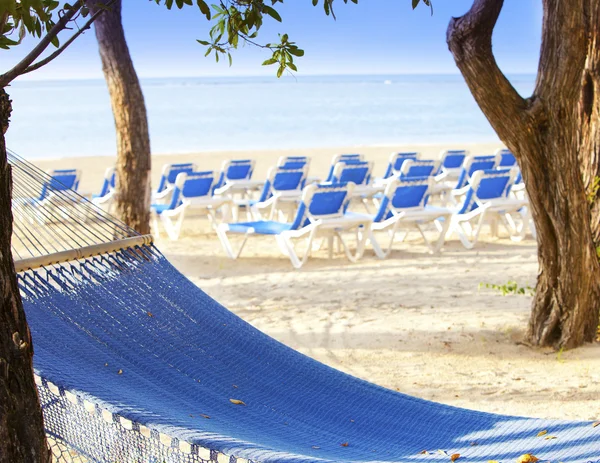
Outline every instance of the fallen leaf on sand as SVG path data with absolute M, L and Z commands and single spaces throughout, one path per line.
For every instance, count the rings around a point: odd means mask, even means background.
M 498 461 L 494 460 L 488 460 L 488 463 L 500 463 Z
M 450 455 L 450 460 L 453 462 L 460 458 L 461 455 L 457 453 Z
M 210 416 L 205 414 L 202 414 L 198 415 L 206 419 L 210 419 Z
M 535 462 L 539 461 L 539 459 L 533 455 L 528 453 L 522 455 L 517 459 L 517 463 L 535 463 Z
M 600 421 L 597 421 L 593 423 L 592 426 L 593 427 L 595 428 L 596 427 L 600 426 Z
M 119 369 L 117 373 L 120 375 L 122 375 L 123 371 L 124 370 Z
M 343 447 L 348 447 L 349 445 L 349 443 L 347 442 L 345 442 L 340 445 Z
M 426 450 L 422 450 L 419 454 L 428 454 L 430 453 Z
M 231 403 L 238 405 L 246 405 L 243 401 L 236 399 L 229 399 Z
M 547 434 L 548 431 L 546 430 L 542 430 L 544 431 L 540 431 L 537 435 L 537 437 L 540 437 L 546 434 Z
M 555 436 L 549 435 L 545 437 L 545 440 L 550 440 L 557 439 L 557 437 Z

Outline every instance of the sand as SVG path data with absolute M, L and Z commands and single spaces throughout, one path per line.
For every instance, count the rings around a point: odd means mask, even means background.
M 430 255 L 416 234 L 399 245 L 388 260 L 377 260 L 369 248 L 360 263 L 351 264 L 340 254 L 329 260 L 326 251 L 317 252 L 302 270 L 294 270 L 286 257 L 280 254 L 271 237 L 257 238 L 250 242 L 241 258 L 234 262 L 226 258 L 215 235 L 203 221 L 191 220 L 178 241 L 170 241 L 163 235 L 156 240 L 157 245 L 174 265 L 203 290 L 251 324 L 289 346 L 333 367 L 388 388 L 443 403 L 485 411 L 549 418 L 600 419 L 600 344 L 589 345 L 569 352 L 554 352 L 548 349 L 534 349 L 521 343 L 530 311 L 531 295 L 502 296 L 498 291 L 478 287 L 482 283 L 504 284 L 513 279 L 522 287 L 534 286 L 537 272 L 536 244 L 530 237 L 517 244 L 505 238 L 494 240 L 487 234 L 474 250 L 466 251 L 455 238 L 450 240 L 439 254 Z M 427 157 L 435 157 L 443 146 L 351 147 L 335 149 L 232 152 L 153 156 L 153 183 L 157 183 L 162 163 L 194 161 L 203 169 L 217 169 L 223 159 L 252 158 L 257 160 L 256 177 L 260 178 L 281 154 L 305 154 L 312 157 L 311 175 L 325 175 L 332 154 L 344 152 L 362 152 L 375 163 L 375 176 L 383 173 L 389 153 L 394 150 L 418 149 Z M 103 170 L 114 162 L 113 158 L 99 157 L 36 162 L 43 168 L 74 166 L 83 169 L 82 190 L 95 191 L 99 190 Z M 498 144 L 464 146 L 474 154 L 492 153 Z

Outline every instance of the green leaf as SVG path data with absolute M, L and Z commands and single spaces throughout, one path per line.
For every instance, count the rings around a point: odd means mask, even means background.
M 266 60 L 261 64 L 264 66 L 275 64 L 278 62 L 275 58 L 271 58 Z
M 414 9 L 419 5 L 420 1 L 421 0 L 412 0 L 412 8 Z
M 212 19 L 211 18 L 211 14 L 210 7 L 202 0 L 197 0 L 197 4 L 200 10 L 205 16 L 208 20 Z
M 273 8 L 269 6 L 265 5 L 263 5 L 263 11 L 274 19 L 278 21 L 278 22 L 282 22 L 282 19 L 278 12 Z

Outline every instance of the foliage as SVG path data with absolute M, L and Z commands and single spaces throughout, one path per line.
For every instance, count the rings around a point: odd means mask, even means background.
M 593 205 L 595 201 L 598 191 L 600 188 L 600 177 L 596 176 L 595 176 L 593 180 L 591 186 L 590 184 L 587 193 L 587 200 L 590 205 Z
M 81 0 L 72 5 L 65 2 L 61 8 L 60 2 L 56 0 L 30 0 L 26 1 L 6 0 L 0 0 L 0 48 L 5 49 L 18 45 L 27 34 L 40 38 L 44 34 L 51 30 L 56 24 L 56 19 L 66 12 L 73 10 L 77 10 L 79 14 L 85 17 L 88 13 L 87 9 L 83 6 Z M 58 37 L 52 38 L 52 44 L 57 47 L 59 46 Z
M 214 22 L 210 31 L 208 40 L 198 40 L 199 43 L 207 47 L 206 56 L 214 53 L 217 63 L 222 55 L 226 55 L 231 66 L 232 59 L 230 51 L 237 48 L 241 44 L 250 44 L 271 51 L 271 57 L 265 60 L 262 64 L 266 66 L 271 65 L 277 65 L 277 76 L 280 77 L 285 70 L 297 71 L 294 61 L 294 57 L 303 57 L 304 51 L 297 46 L 295 42 L 290 41 L 288 34 L 279 34 L 278 42 L 266 43 L 259 43 L 256 39 L 266 16 L 278 22 L 282 22 L 282 18 L 274 6 L 284 3 L 284 0 L 221 0 L 216 4 L 209 5 L 203 0 L 196 0 L 197 6 L 208 21 Z M 170 10 L 174 5 L 179 9 L 194 5 L 193 0 L 153 0 L 158 4 L 163 4 Z M 333 9 L 333 0 L 323 0 L 322 4 L 326 15 L 330 15 L 335 19 L 335 13 Z M 431 0 L 411 0 L 413 9 L 422 3 L 432 8 Z M 359 0 L 342 0 L 345 4 L 350 2 L 356 4 Z M 319 4 L 321 0 L 311 0 L 314 7 Z
M 261 64 L 278 66 L 276 73 L 279 78 L 285 70 L 296 71 L 295 57 L 303 57 L 304 51 L 284 33 L 280 34 L 277 41 L 264 43 L 256 40 L 265 18 L 269 18 L 282 23 L 282 17 L 276 8 L 278 4 L 283 4 L 285 0 L 222 0 L 210 5 L 204 0 L 150 0 L 169 9 L 175 8 L 196 7 L 212 24 L 208 40 L 198 40 L 199 43 L 207 47 L 206 55 L 214 54 L 216 61 L 222 56 L 227 56 L 230 66 L 232 61 L 230 50 L 237 49 L 240 44 L 249 44 L 268 50 L 272 55 Z M 19 44 L 24 36 L 29 34 L 39 38 L 56 26 L 59 18 L 69 11 L 76 11 L 78 15 L 72 16 L 71 21 L 75 21 L 79 15 L 86 17 L 88 13 L 83 0 L 79 0 L 72 5 L 68 3 L 62 3 L 58 0 L 0 0 L 0 48 L 8 49 Z M 334 17 L 333 0 L 311 0 L 313 7 L 322 4 L 325 14 Z M 422 3 L 432 9 L 432 0 L 411 0 L 413 9 Z M 59 47 L 58 39 L 55 34 L 51 39 L 54 46 Z M 344 4 L 351 3 L 357 4 L 358 0 L 343 0 Z
M 510 295 L 523 295 L 534 296 L 534 288 L 528 285 L 524 287 L 519 286 L 516 281 L 508 281 L 507 283 L 502 285 L 487 283 L 479 283 L 479 289 L 483 288 L 495 290 L 501 292 L 503 296 Z

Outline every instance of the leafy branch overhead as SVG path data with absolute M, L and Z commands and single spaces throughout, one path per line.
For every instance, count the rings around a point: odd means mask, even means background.
M 204 0 L 149 0 L 170 9 L 196 6 L 212 25 L 208 39 L 197 41 L 207 47 L 206 55 L 213 53 L 217 61 L 223 56 L 227 56 L 230 66 L 232 61 L 231 50 L 236 49 L 242 44 L 249 44 L 266 50 L 271 53 L 262 65 L 276 65 L 278 78 L 287 70 L 297 71 L 294 58 L 304 56 L 304 51 L 285 33 L 279 34 L 276 42 L 260 42 L 257 38 L 264 20 L 269 18 L 282 23 L 282 18 L 277 9 L 278 4 L 283 4 L 285 0 L 222 0 L 210 5 Z M 25 36 L 29 35 L 40 38 L 40 42 L 32 52 L 33 59 L 20 68 L 5 74 L 0 86 L 6 85 L 18 75 L 38 68 L 55 58 L 79 35 L 88 28 L 95 18 L 91 18 L 81 27 L 77 25 L 76 18 L 89 16 L 89 12 L 83 0 L 78 0 L 72 4 L 58 0 L 0 0 L 0 48 L 7 49 L 19 45 Z M 335 16 L 333 5 L 334 0 L 311 0 L 313 7 L 321 4 L 326 15 Z M 77 29 L 72 37 L 59 48 L 58 33 L 66 29 Z M 58 50 L 47 58 L 38 63 L 33 63 L 49 44 L 53 44 Z M 413 9 L 422 3 L 432 8 L 431 0 L 411 0 Z M 343 0 L 344 4 L 351 3 L 357 4 L 358 0 Z
M 221 56 L 227 56 L 230 66 L 232 61 L 231 50 L 237 49 L 240 44 L 249 44 L 269 51 L 272 55 L 261 64 L 266 65 L 277 65 L 277 76 L 280 77 L 285 70 L 298 71 L 293 58 L 304 56 L 304 50 L 300 49 L 295 42 L 291 41 L 287 33 L 279 34 L 278 42 L 264 43 L 257 41 L 258 34 L 266 16 L 278 22 L 282 22 L 282 17 L 274 7 L 278 4 L 283 4 L 285 0 L 220 0 L 218 4 L 209 5 L 203 0 L 153 0 L 158 4 L 163 4 L 170 10 L 174 5 L 179 9 L 196 4 L 207 20 L 214 22 L 209 34 L 209 40 L 198 40 L 199 43 L 207 47 L 206 56 L 214 53 L 217 63 Z M 333 7 L 333 0 L 311 0 L 313 6 L 322 5 L 326 15 L 331 15 L 335 20 L 335 13 Z M 415 9 L 421 1 L 431 8 L 431 0 L 412 0 L 412 5 Z M 342 0 L 345 4 L 350 2 L 358 5 L 358 0 Z

